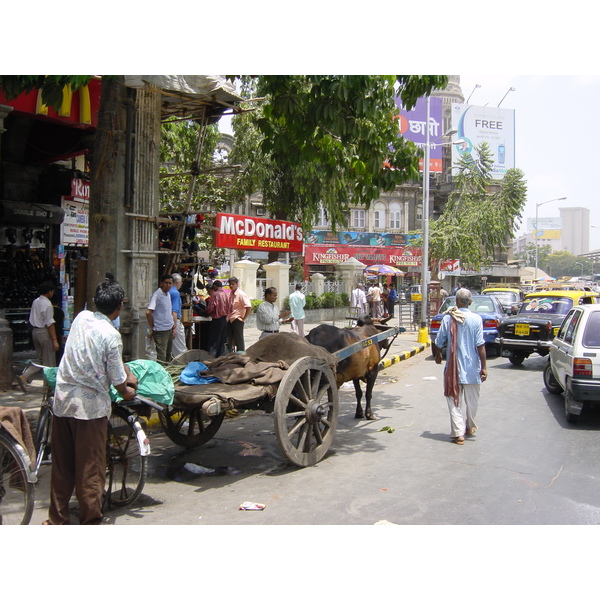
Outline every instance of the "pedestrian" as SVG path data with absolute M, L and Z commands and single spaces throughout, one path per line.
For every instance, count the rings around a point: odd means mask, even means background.
M 106 469 L 107 423 L 111 413 L 110 384 L 114 385 L 125 401 L 134 399 L 137 380 L 123 362 L 121 335 L 111 322 L 120 314 L 125 294 L 118 282 L 104 281 L 97 287 L 94 298 L 96 312 L 85 310 L 80 312 L 72 323 L 62 359 L 57 374 L 53 406 L 52 429 L 52 461 L 49 518 L 42 524 L 69 525 L 69 502 L 74 490 L 79 504 L 79 521 L 81 525 L 104 524 L 102 506 Z
M 434 344 L 435 362 L 440 365 L 442 361 L 441 348 L 446 347 L 447 361 L 444 373 L 444 394 L 447 400 L 450 413 L 452 441 L 460 445 L 464 444 L 464 436 L 473 434 L 477 429 L 475 422 L 480 394 L 480 385 L 487 377 L 485 345 L 483 335 L 483 326 L 481 316 L 471 312 L 468 308 L 472 301 L 470 291 L 466 289 L 458 289 L 456 296 L 456 306 L 449 309 L 443 318 Z
M 389 288 L 388 301 L 388 314 L 390 317 L 394 317 L 395 309 L 395 305 L 398 299 L 397 291 L 394 284 L 390 284 Z
M 246 293 L 241 290 L 239 286 L 239 281 L 237 277 L 231 276 L 228 281 L 230 288 L 231 309 L 227 317 L 227 343 L 231 352 L 245 352 L 244 329 L 244 325 L 252 311 L 252 305 Z
M 385 282 L 383 285 L 383 289 L 381 293 L 382 313 L 383 318 L 388 316 L 388 304 L 389 290 L 388 286 Z
M 369 288 L 368 293 L 371 299 L 371 314 L 372 318 L 381 318 L 382 314 L 381 290 L 376 282 Z
M 304 309 L 306 302 L 305 296 L 302 292 L 302 284 L 298 282 L 295 286 L 295 291 L 289 296 L 289 303 L 293 320 L 291 323 L 291 330 L 301 337 L 305 337 L 304 330 L 305 313 Z
M 291 322 L 290 317 L 291 311 L 280 311 L 275 303 L 277 299 L 278 293 L 276 287 L 270 287 L 265 289 L 265 296 L 264 300 L 258 307 L 256 315 L 256 326 L 258 330 L 262 332 L 259 338 L 260 340 L 270 334 L 278 333 L 281 324 Z
M 177 330 L 177 318 L 173 312 L 171 296 L 169 292 L 173 283 L 172 274 L 161 276 L 159 287 L 153 294 L 151 298 L 146 312 L 146 316 L 149 326 L 149 330 L 148 337 L 154 340 L 156 347 L 157 361 L 164 364 L 170 362 L 172 355 L 172 342 Z
M 452 295 L 454 296 L 457 294 L 458 290 L 462 288 L 463 287 L 461 282 L 457 282 L 457 283 L 453 290 L 452 291 Z
M 358 316 L 367 314 L 367 301 L 365 292 L 364 287 L 361 283 L 357 283 L 356 287 L 351 293 L 351 307 L 358 309 Z
M 445 288 L 441 287 L 440 290 L 440 295 L 441 303 L 443 303 L 449 295 L 448 291 Z
M 172 343 L 172 354 L 175 357 L 187 351 L 187 347 L 185 337 L 185 329 L 181 321 L 182 317 L 181 306 L 182 304 L 180 291 L 183 281 L 182 276 L 178 273 L 172 273 L 173 284 L 169 290 L 172 304 L 172 311 L 176 320 L 176 333 Z
M 209 298 L 207 302 L 207 313 L 212 319 L 209 325 L 207 345 L 208 351 L 214 358 L 219 357 L 225 354 L 225 345 L 227 333 L 227 317 L 231 311 L 231 303 L 230 299 L 223 289 L 223 283 L 219 280 L 214 280 Z
M 38 287 L 39 296 L 33 301 L 30 312 L 29 323 L 32 328 L 32 337 L 38 364 L 49 367 L 57 366 L 56 353 L 59 348 L 54 316 L 54 308 L 50 299 L 54 296 L 54 285 L 50 282 L 43 282 Z M 27 387 L 34 375 L 43 370 L 30 364 L 17 378 L 19 386 L 23 392 L 27 392 Z

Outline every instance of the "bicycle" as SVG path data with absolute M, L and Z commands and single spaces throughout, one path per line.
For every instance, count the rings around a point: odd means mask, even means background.
M 26 451 L 0 422 L 0 525 L 25 525 L 29 523 L 34 509 L 36 476 L 32 468 L 32 464 Z
M 111 414 L 108 421 L 107 442 L 107 465 L 106 480 L 102 506 L 103 510 L 130 505 L 140 497 L 144 486 L 147 474 L 147 463 L 150 452 L 150 445 L 135 409 L 145 404 L 161 412 L 163 407 L 146 397 L 137 394 L 133 400 L 113 403 Z M 36 450 L 36 463 L 33 471 L 37 477 L 41 464 L 51 464 L 51 421 L 56 367 L 42 367 L 44 375 L 44 392 L 38 418 L 38 423 L 34 437 L 34 446 Z

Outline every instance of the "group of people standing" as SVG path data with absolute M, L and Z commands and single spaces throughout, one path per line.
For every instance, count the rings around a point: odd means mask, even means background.
M 208 325 L 207 340 L 207 349 L 211 356 L 218 357 L 226 353 L 226 346 L 229 351 L 245 351 L 243 330 L 244 324 L 253 309 L 248 297 L 239 287 L 239 280 L 235 277 L 229 277 L 230 293 L 226 293 L 220 280 L 216 280 L 206 286 L 208 296 L 206 300 L 206 311 L 211 320 Z M 182 281 L 181 274 L 161 276 L 159 287 L 152 295 L 146 313 L 149 328 L 148 337 L 155 342 L 157 361 L 167 364 L 171 359 L 187 349 L 184 328 L 181 322 L 181 296 L 179 292 Z
M 366 292 L 363 284 L 359 282 L 351 294 L 351 307 L 358 309 L 359 314 L 371 316 L 373 318 L 382 318 L 386 316 L 393 317 L 395 312 L 395 305 L 398 299 L 398 293 L 393 283 L 388 286 L 385 282 L 381 287 L 376 283 L 372 284 Z

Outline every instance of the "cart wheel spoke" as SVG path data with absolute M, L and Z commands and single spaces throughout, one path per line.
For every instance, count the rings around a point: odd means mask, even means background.
M 279 386 L 275 402 L 275 423 L 278 442 L 285 456 L 293 463 L 299 466 L 315 465 L 324 456 L 331 446 L 336 428 L 338 412 L 338 392 L 333 373 L 327 365 L 315 357 L 303 357 L 294 363 L 288 371 Z

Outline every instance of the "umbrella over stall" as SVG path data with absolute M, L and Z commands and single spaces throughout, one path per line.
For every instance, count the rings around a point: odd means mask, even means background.
M 364 269 L 363 273 L 370 275 L 384 275 L 403 276 L 406 274 L 398 268 L 392 266 L 379 264 L 380 265 L 372 265 Z

